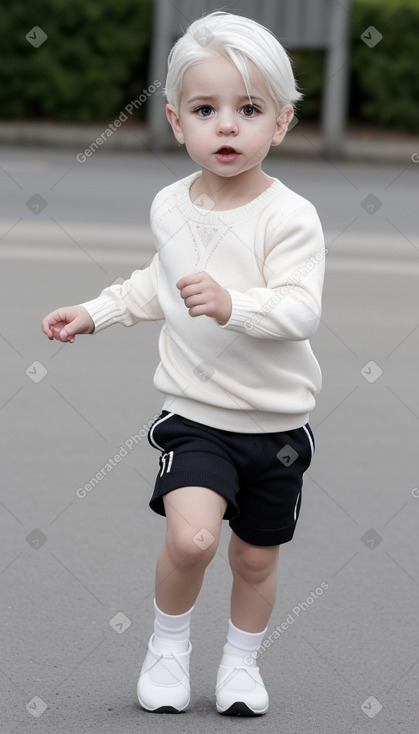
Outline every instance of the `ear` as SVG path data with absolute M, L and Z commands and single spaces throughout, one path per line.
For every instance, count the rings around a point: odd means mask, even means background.
M 272 142 L 271 144 L 275 146 L 280 144 L 283 140 L 286 134 L 288 127 L 294 116 L 294 110 L 291 104 L 285 104 L 281 109 L 276 122 L 276 127 Z
M 176 108 L 170 104 L 166 104 L 166 115 L 169 122 L 172 128 L 175 137 L 178 143 L 184 144 L 184 136 L 182 131 L 180 122 L 178 114 Z

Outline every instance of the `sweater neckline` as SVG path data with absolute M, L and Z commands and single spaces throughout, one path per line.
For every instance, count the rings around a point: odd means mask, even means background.
M 248 218 L 257 214 L 270 201 L 278 194 L 278 189 L 281 185 L 279 180 L 273 177 L 273 181 L 271 185 L 257 197 L 246 204 L 236 208 L 227 210 L 204 210 L 197 207 L 191 202 L 189 191 L 194 181 L 201 175 L 201 170 L 186 177 L 182 180 L 183 185 L 179 192 L 178 205 L 180 210 L 185 217 L 191 220 L 199 223 L 216 224 L 222 221 L 224 224 L 229 225 Z

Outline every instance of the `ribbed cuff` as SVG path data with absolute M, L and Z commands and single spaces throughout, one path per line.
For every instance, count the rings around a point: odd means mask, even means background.
M 120 322 L 121 312 L 115 302 L 110 299 L 100 296 L 90 301 L 79 304 L 87 310 L 95 325 L 95 333 L 116 323 Z
M 231 312 L 230 319 L 223 325 L 219 324 L 220 328 L 230 328 L 241 331 L 246 331 L 251 329 L 251 320 L 254 316 L 254 305 L 252 299 L 238 291 L 227 289 L 231 299 L 232 310 Z

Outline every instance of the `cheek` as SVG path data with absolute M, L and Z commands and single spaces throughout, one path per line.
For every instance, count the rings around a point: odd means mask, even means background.
M 185 143 L 188 150 L 192 150 L 196 151 L 205 150 L 208 145 L 209 137 L 209 133 L 198 127 L 188 128 L 185 132 Z
M 271 141 L 275 131 L 275 129 L 273 125 L 265 123 L 253 128 L 252 130 L 249 130 L 248 135 L 249 144 L 253 145 L 254 148 L 263 150 L 266 147 L 270 148 Z

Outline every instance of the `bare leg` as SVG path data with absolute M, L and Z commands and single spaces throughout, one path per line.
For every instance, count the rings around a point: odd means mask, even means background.
M 233 583 L 231 597 L 231 621 L 239 629 L 254 633 L 262 631 L 266 628 L 274 606 L 277 588 L 277 573 L 279 550 L 279 546 L 255 546 L 242 541 L 233 531 L 229 546 L 229 559 L 233 577 Z
M 157 561 L 156 574 L 156 603 L 165 614 L 181 615 L 193 606 L 201 588 L 206 568 L 217 550 L 221 529 L 221 525 L 227 502 L 222 496 L 210 489 L 202 487 L 185 487 L 171 491 L 164 498 L 164 502 L 167 522 L 166 537 Z

